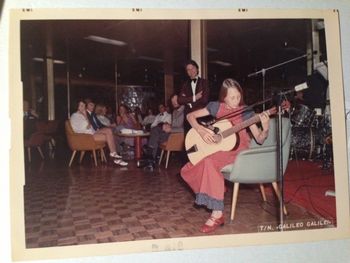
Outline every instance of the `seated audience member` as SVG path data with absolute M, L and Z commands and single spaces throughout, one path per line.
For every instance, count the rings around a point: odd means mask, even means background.
M 134 112 L 134 116 L 136 120 L 138 128 L 140 129 L 142 128 L 142 124 L 143 120 L 142 113 L 140 107 L 135 107 L 133 114 Z
M 30 108 L 29 103 L 28 101 L 24 100 L 23 103 L 23 108 L 24 120 L 34 119 L 38 119 L 39 117 L 39 116 L 35 111 L 35 110 Z
M 138 124 L 133 114 L 129 113 L 129 111 L 128 107 L 122 104 L 121 104 L 118 109 L 118 114 L 116 118 L 116 123 L 117 125 L 115 129 L 116 131 L 120 131 L 125 128 L 128 129 L 139 129 Z M 127 151 L 129 147 L 133 147 L 134 145 L 134 139 L 132 138 L 119 138 L 119 142 L 118 147 L 119 151 L 123 151 L 123 152 Z
M 77 133 L 91 134 L 96 141 L 102 141 L 107 142 L 108 147 L 110 151 L 110 157 L 115 158 L 114 163 L 123 166 L 127 166 L 125 165 L 129 164 L 121 160 L 121 156 L 117 154 L 116 150 L 116 146 L 113 134 L 110 128 L 100 128 L 95 130 L 89 120 L 88 114 L 86 109 L 86 105 L 83 101 L 79 101 L 77 111 L 71 115 L 70 122 L 73 130 Z
M 116 115 L 113 111 L 112 107 L 110 106 L 106 106 L 106 117 L 112 122 L 110 123 L 115 123 Z
M 166 110 L 166 106 L 165 108 L 164 104 L 160 104 L 158 107 L 159 111 L 159 113 L 160 114 L 156 115 L 155 119 L 151 125 L 151 128 L 155 127 L 160 124 L 166 123 L 171 124 L 171 114 L 169 114 Z
M 95 108 L 95 112 L 98 119 L 102 124 L 103 125 L 106 127 L 112 128 L 116 127 L 116 124 L 111 122 L 111 121 L 107 116 L 107 107 L 105 105 L 101 104 L 97 104 Z
M 133 129 L 137 129 L 138 127 L 137 121 L 133 115 L 129 113 L 129 109 L 125 105 L 121 104 L 118 109 L 118 114 L 116 118 L 116 122 L 117 126 L 124 128 Z
M 94 110 L 95 110 L 95 103 L 90 99 L 85 99 L 86 109 L 88 119 L 92 126 L 95 131 L 106 127 L 107 126 L 103 125 L 97 117 L 97 116 Z
M 149 109 L 148 109 L 147 113 L 148 113 L 146 117 L 144 118 L 142 122 L 142 126 L 143 126 L 145 130 L 149 131 L 150 129 L 151 124 L 154 122 L 156 116 L 153 114 L 153 110 L 151 108 Z
M 150 136 L 147 146 L 143 148 L 145 148 L 146 153 L 148 157 L 154 160 L 156 156 L 159 145 L 164 142 L 169 138 L 170 133 L 183 132 L 184 130 L 183 126 L 184 124 L 184 105 L 180 106 L 177 101 L 178 96 L 175 94 L 171 96 L 171 102 L 173 110 L 171 118 L 172 122 L 170 124 L 166 122 L 161 125 L 156 126 L 151 129 Z
M 23 102 L 23 133 L 24 139 L 29 139 L 29 138 L 36 130 L 36 123 L 39 117 L 35 110 L 31 109 L 30 110 L 29 102 L 25 100 Z

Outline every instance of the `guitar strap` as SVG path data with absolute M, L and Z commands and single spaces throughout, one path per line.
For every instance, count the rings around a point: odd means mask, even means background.
M 215 123 L 221 120 L 231 118 L 229 117 L 234 117 L 243 113 L 248 113 L 248 117 L 251 117 L 249 113 L 253 113 L 252 108 L 253 107 L 256 105 L 253 105 L 249 106 L 243 106 L 242 108 L 233 110 L 231 112 L 220 117 L 207 122 L 201 121 L 200 124 L 211 130 L 216 134 L 219 132 L 219 128 L 213 126 Z
M 242 107 L 238 110 L 234 110 L 231 112 L 227 114 L 220 117 L 221 118 L 216 118 L 213 120 L 206 123 L 204 124 L 208 126 L 211 125 L 212 125 L 219 121 L 223 119 L 228 119 L 226 118 L 234 117 L 245 112 L 250 111 L 248 110 L 253 110 L 253 107 L 263 104 L 272 100 L 272 98 L 270 98 L 262 101 L 260 101 L 251 105 Z

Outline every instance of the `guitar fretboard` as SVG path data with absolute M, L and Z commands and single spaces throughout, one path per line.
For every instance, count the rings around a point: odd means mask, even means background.
M 258 114 L 252 117 L 247 120 L 235 125 L 232 127 L 226 130 L 221 132 L 222 137 L 225 138 L 233 134 L 238 132 L 243 129 L 250 126 L 251 125 L 259 122 L 260 120 L 260 118 Z M 269 116 L 273 113 L 271 113 L 274 108 L 272 108 L 266 111 L 266 112 Z

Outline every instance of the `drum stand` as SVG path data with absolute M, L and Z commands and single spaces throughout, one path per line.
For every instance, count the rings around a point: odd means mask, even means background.
M 324 115 L 323 119 L 316 128 L 320 133 L 321 141 L 319 145 L 321 147 L 320 151 L 315 157 L 315 159 L 320 159 L 322 162 L 322 170 L 327 170 L 331 169 L 332 165 L 332 136 L 330 132 L 329 134 L 329 127 L 325 117 Z
M 324 140 L 324 146 L 322 158 L 322 170 L 327 170 L 331 169 L 332 165 L 332 140 L 331 135 L 328 135 Z

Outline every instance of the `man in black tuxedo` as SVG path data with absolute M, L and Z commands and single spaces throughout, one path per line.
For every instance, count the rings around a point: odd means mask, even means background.
M 185 109 L 184 112 L 185 116 L 189 113 L 196 110 L 203 108 L 207 105 L 209 98 L 209 88 L 207 80 L 199 77 L 199 67 L 197 63 L 193 60 L 188 60 L 185 65 L 186 72 L 189 78 L 189 79 L 184 82 L 181 87 L 180 91 L 178 95 L 178 103 L 181 105 L 185 105 Z M 185 117 L 184 127 L 185 132 L 186 134 L 191 127 L 186 118 Z
M 187 120 L 186 115 L 191 112 L 205 107 L 207 105 L 209 98 L 209 86 L 207 80 L 199 77 L 199 67 L 197 63 L 193 60 L 188 60 L 185 64 L 185 69 L 187 74 L 189 78 L 183 83 L 180 89 L 178 96 L 178 104 L 185 106 L 184 113 L 185 118 L 184 123 L 184 130 L 185 136 L 191 128 L 191 126 Z M 185 151 L 182 153 L 181 160 L 183 164 L 187 163 L 188 161 L 187 155 Z
M 95 107 L 95 103 L 90 99 L 86 99 L 85 101 L 88 115 L 88 118 L 92 126 L 96 131 L 100 129 L 105 127 L 99 120 L 97 117 L 95 112 L 94 111 Z

